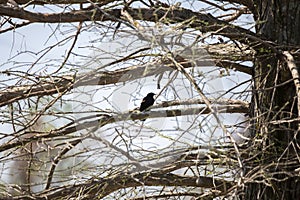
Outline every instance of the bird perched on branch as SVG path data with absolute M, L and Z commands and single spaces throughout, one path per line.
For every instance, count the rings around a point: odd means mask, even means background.
M 141 112 L 145 110 L 154 104 L 154 100 L 155 101 L 153 97 L 154 97 L 155 94 L 151 92 L 152 93 L 148 93 L 146 97 L 144 97 L 142 101 L 140 106 L 139 111 L 141 111 Z M 146 119 L 142 120 L 142 121 L 146 121 L 144 120 Z
M 142 111 L 146 110 L 148 108 L 154 104 L 154 98 L 153 98 L 155 94 L 153 93 L 148 93 L 146 97 L 144 97 L 141 103 L 139 110 Z

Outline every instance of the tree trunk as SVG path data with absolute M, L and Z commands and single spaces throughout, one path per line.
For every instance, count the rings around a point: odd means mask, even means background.
M 251 177 L 250 182 L 246 184 L 245 191 L 241 199 L 264 199 L 268 200 L 273 199 L 287 199 L 291 200 L 300 198 L 300 183 L 299 172 L 296 172 L 299 167 L 299 161 L 297 153 L 299 150 L 299 145 L 298 122 L 290 122 L 294 119 L 298 117 L 297 103 L 297 96 L 294 83 L 289 69 L 284 61 L 281 51 L 292 51 L 293 46 L 300 45 L 300 2 L 291 0 L 264 0 L 255 2 L 257 11 L 255 17 L 257 24 L 256 31 L 269 41 L 279 44 L 278 53 L 270 49 L 259 49 L 257 54 L 255 66 L 255 76 L 254 85 L 255 89 L 253 101 L 254 112 L 255 141 L 250 148 L 254 159 L 248 160 L 244 163 L 247 167 L 245 171 L 246 177 Z M 300 60 L 294 57 L 297 67 Z M 289 122 L 279 122 L 279 120 L 289 120 Z

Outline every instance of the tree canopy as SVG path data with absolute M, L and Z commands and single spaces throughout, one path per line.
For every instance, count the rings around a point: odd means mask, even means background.
M 300 6 L 296 1 L 214 0 L 182 1 L 122 0 L 67 0 L 40 1 L 18 0 L 0 0 L 0 41 L 2 45 L 0 102 L 1 114 L 0 138 L 1 166 L 1 199 L 61 199 L 65 198 L 92 199 L 211 199 L 215 198 L 242 199 L 296 199 L 299 194 L 299 116 L 300 104 L 298 63 L 300 38 L 295 32 L 300 25 L 297 16 Z M 138 109 L 143 98 L 150 92 L 156 93 L 154 105 L 141 113 Z

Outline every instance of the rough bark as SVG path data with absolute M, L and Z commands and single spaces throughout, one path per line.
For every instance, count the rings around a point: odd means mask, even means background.
M 254 125 L 256 137 L 262 140 L 253 144 L 257 146 L 258 164 L 263 172 L 253 171 L 254 165 L 250 166 L 245 170 L 250 174 L 256 176 L 255 181 L 248 184 L 242 199 L 298 199 L 300 195 L 300 181 L 299 176 L 293 172 L 299 165 L 299 160 L 296 159 L 299 148 L 295 143 L 299 142 L 298 129 L 298 120 L 292 120 L 298 118 L 297 99 L 297 95 L 294 82 L 291 74 L 291 70 L 288 68 L 285 56 L 281 52 L 285 50 L 290 46 L 300 45 L 300 39 L 298 31 L 300 27 L 299 15 L 300 9 L 300 2 L 283 0 L 273 1 L 256 1 L 257 14 L 255 17 L 258 24 L 256 28 L 257 32 L 269 40 L 277 43 L 281 48 L 276 52 L 270 49 L 260 49 L 257 53 L 255 67 L 255 91 L 253 100 L 255 117 L 257 117 Z M 279 122 L 288 119 L 292 121 L 288 123 Z M 277 124 L 270 123 L 270 121 L 278 121 Z M 296 65 L 299 65 L 299 61 L 295 60 Z M 276 162 L 277 166 L 271 165 Z

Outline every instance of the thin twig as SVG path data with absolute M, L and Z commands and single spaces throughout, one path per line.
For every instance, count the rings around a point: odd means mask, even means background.
M 45 188 L 46 190 L 49 189 L 52 181 L 53 175 L 57 166 L 63 155 L 64 155 L 74 147 L 80 142 L 82 141 L 82 139 L 78 139 L 70 142 L 65 143 L 67 144 L 67 148 L 66 146 L 54 159 L 51 166 L 49 173 L 47 177 L 47 180 Z

